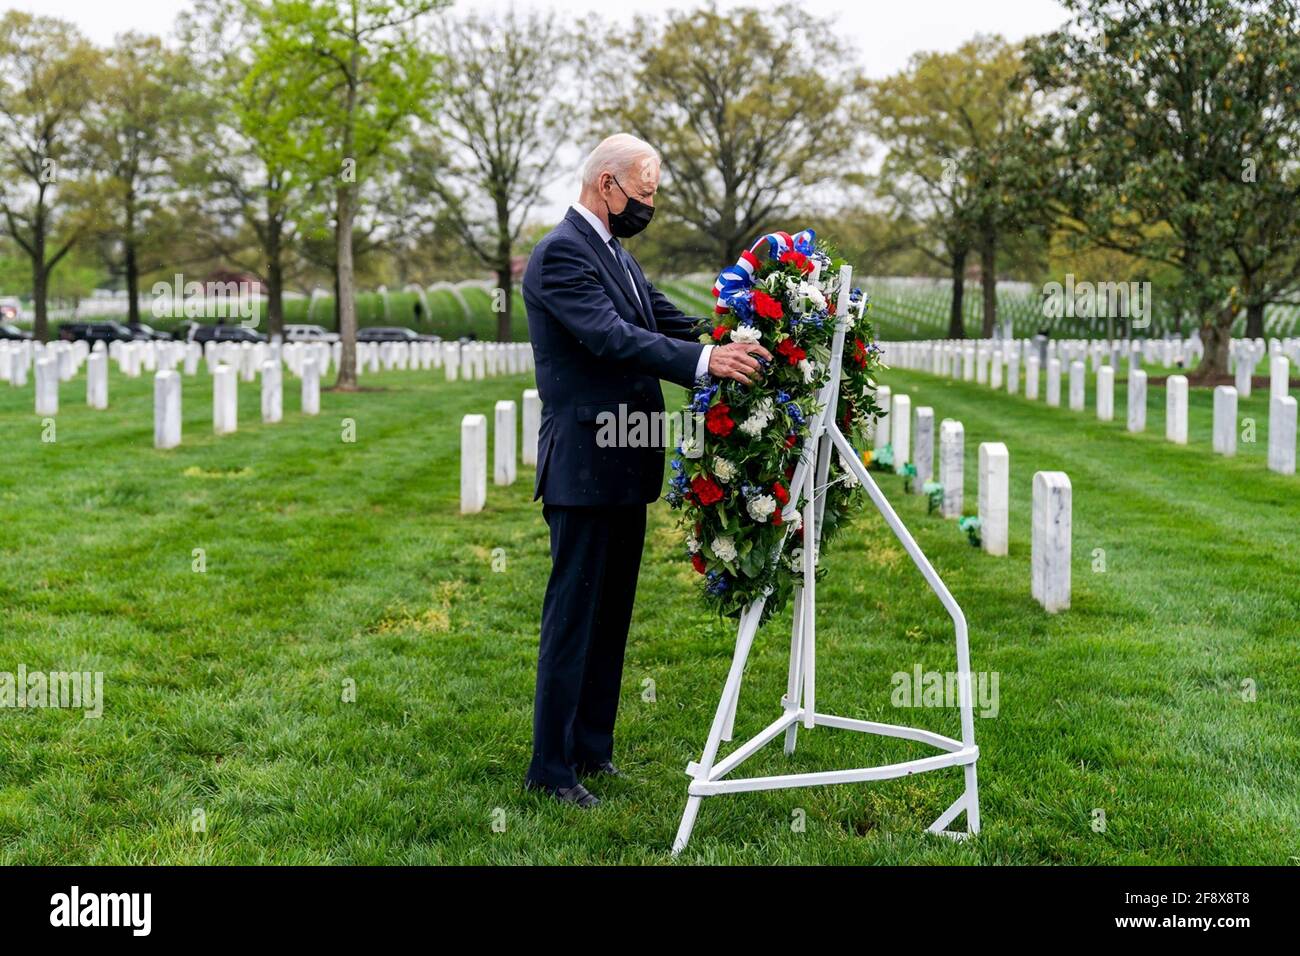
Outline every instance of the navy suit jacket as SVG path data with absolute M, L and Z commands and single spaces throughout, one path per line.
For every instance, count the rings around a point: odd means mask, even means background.
M 660 379 L 690 388 L 703 346 L 697 339 L 696 320 L 686 316 L 647 280 L 629 254 L 631 273 L 640 297 L 634 297 L 624 270 L 588 222 L 573 209 L 533 250 L 523 278 L 523 294 L 535 360 L 537 385 L 542 404 L 535 497 L 559 506 L 598 506 L 644 504 L 657 499 L 663 479 L 664 453 L 662 429 L 657 447 L 601 447 L 596 443 L 601 412 L 656 414 L 664 411 Z

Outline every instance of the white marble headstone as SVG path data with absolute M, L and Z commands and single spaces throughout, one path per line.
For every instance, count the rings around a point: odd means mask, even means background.
M 494 407 L 494 484 L 506 487 L 514 483 L 517 473 L 516 436 L 516 402 L 509 400 L 498 400 Z
M 1108 364 L 1097 369 L 1096 399 L 1096 406 L 1097 416 L 1100 421 L 1108 422 L 1113 420 L 1114 414 L 1114 368 Z
M 891 424 L 891 440 L 894 466 L 896 473 L 901 473 L 904 467 L 911 459 L 911 397 L 901 393 L 892 397 L 890 418 Z
M 178 446 L 181 442 L 181 385 L 180 374 L 173 370 L 157 371 L 154 382 L 154 446 L 158 449 L 170 449 Z
M 1169 375 L 1166 381 L 1166 440 L 1179 444 L 1186 444 L 1188 439 L 1188 381 L 1184 375 Z
M 1009 454 L 1005 444 L 1000 442 L 984 442 L 979 445 L 979 468 L 978 509 L 983 550 L 990 555 L 1005 556 L 1008 552 L 1009 500 Z
M 1072 489 L 1068 476 L 1063 472 L 1037 472 L 1033 480 L 1031 563 L 1031 594 L 1050 614 L 1069 608 L 1071 595 L 1072 507 Z
M 913 458 L 917 473 L 914 480 L 912 489 L 915 494 L 923 494 L 923 484 L 933 480 L 933 473 L 934 412 L 932 407 L 918 406 L 915 411 L 913 434 L 912 438 L 914 447 Z
M 1143 370 L 1135 368 L 1130 368 L 1128 376 L 1127 393 L 1127 431 L 1134 433 L 1144 432 L 1146 425 L 1147 385 L 1147 373 Z
M 1268 430 L 1268 468 L 1275 472 L 1286 475 L 1294 475 L 1296 470 L 1297 403 L 1295 397 L 1287 396 L 1271 400 Z
M 535 467 L 538 463 L 538 448 L 541 412 L 542 405 L 537 389 L 526 389 L 522 396 L 522 424 L 523 428 L 522 457 L 522 464 Z
M 487 421 L 484 415 L 476 414 L 463 416 L 461 431 L 461 483 L 460 510 L 462 514 L 476 513 L 482 510 L 486 502 L 487 472 Z
M 940 513 L 943 518 L 958 518 L 962 515 L 964 484 L 964 429 L 962 423 L 946 418 L 940 425 L 940 473 L 939 480 L 943 487 L 943 499 Z
M 1212 446 L 1214 452 L 1226 456 L 1235 456 L 1237 448 L 1237 413 L 1238 397 L 1235 388 L 1231 386 L 1219 386 L 1214 389 L 1213 398 L 1213 413 Z

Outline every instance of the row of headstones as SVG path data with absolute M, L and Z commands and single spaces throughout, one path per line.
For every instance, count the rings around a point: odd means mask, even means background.
M 233 369 L 241 381 L 250 382 L 271 362 L 278 370 L 282 364 L 301 379 L 308 364 L 313 364 L 317 379 L 328 371 L 332 359 L 337 363 L 339 344 L 289 343 L 282 345 L 207 342 L 202 348 L 197 343 L 153 342 L 114 343 L 106 350 L 102 342 L 89 349 L 85 342 L 23 343 L 0 342 L 0 378 L 15 386 L 26 386 L 28 368 L 34 368 L 36 381 L 35 412 L 47 417 L 58 413 L 59 384 L 74 377 L 84 363 L 87 370 L 87 405 L 100 410 L 108 407 L 108 360 L 115 360 L 123 374 L 137 378 L 143 371 L 170 371 L 182 366 L 186 375 L 197 374 L 200 361 L 205 361 L 210 374 L 223 366 Z M 446 364 L 448 380 L 455 380 L 463 367 L 467 379 L 526 372 L 534 367 L 531 346 L 526 343 L 469 343 L 463 350 L 458 343 L 358 343 L 358 370 L 428 368 Z
M 505 374 L 511 375 L 524 373 L 534 369 L 534 360 L 531 343 L 516 343 L 483 342 L 442 342 L 439 359 L 445 371 L 447 381 L 455 381 L 461 378 L 470 380 Z
M 174 369 L 155 372 L 154 403 L 154 442 L 156 449 L 176 448 L 181 442 L 181 377 Z M 238 392 L 235 367 L 220 363 L 213 372 L 213 427 L 216 435 L 234 434 L 238 424 Z M 261 411 L 264 424 L 278 424 L 283 418 L 283 369 L 277 361 L 267 359 L 262 368 Z M 314 357 L 308 357 L 301 364 L 301 402 L 303 414 L 315 416 L 320 413 L 320 373 Z
M 984 349 L 977 344 L 947 349 L 940 342 L 889 343 L 891 366 L 959 376 L 1001 390 L 1005 371 L 1005 389 L 1010 395 L 1019 393 L 1020 350 Z M 1290 362 L 1284 349 L 1290 341 L 1273 340 L 1269 355 L 1270 389 L 1268 432 L 1268 469 L 1287 476 L 1296 473 L 1297 399 L 1288 395 Z M 1251 395 L 1251 376 L 1263 349 L 1261 341 L 1242 340 L 1235 350 L 1236 385 L 1216 387 L 1214 394 L 1213 451 L 1230 457 L 1237 451 L 1237 400 Z M 1166 440 L 1185 445 L 1188 440 L 1188 379 L 1182 375 L 1169 375 L 1166 381 Z M 1128 432 L 1137 433 L 1146 429 L 1147 372 L 1130 364 L 1128 376 Z M 1113 421 L 1115 365 L 1096 365 L 1095 369 L 1095 404 L 1098 420 Z M 1079 412 L 1086 408 L 1086 367 L 1083 360 L 1075 357 L 1068 365 L 1068 407 Z M 1047 360 L 1045 386 L 1047 406 L 1060 407 L 1063 360 L 1054 357 Z M 1025 357 L 1025 399 L 1039 399 L 1039 356 L 1033 351 Z
M 1069 608 L 1071 589 L 1072 488 L 1065 472 L 1036 472 L 1033 481 L 1031 556 L 1031 594 L 1050 613 Z M 893 393 L 887 385 L 876 389 L 876 402 L 886 414 L 876 422 L 871 441 L 876 452 L 891 444 L 898 473 L 910 462 L 915 470 L 911 489 L 916 494 L 926 494 L 924 486 L 934 479 L 934 408 L 919 405 L 913 414 L 910 396 Z M 1007 556 L 1009 536 L 1009 451 L 1003 442 L 984 442 L 979 445 L 978 482 L 978 509 L 982 549 L 990 555 Z M 939 468 L 938 481 L 944 490 L 939 515 L 960 520 L 964 506 L 964 427 L 959 421 L 945 419 L 940 423 Z
M 480 512 L 487 503 L 487 468 L 488 422 L 484 414 L 468 414 L 463 417 L 461 427 L 460 513 L 467 514 Z M 495 402 L 493 428 L 493 483 L 498 486 L 508 486 L 514 483 L 518 475 L 516 435 L 517 431 L 516 402 L 509 400 Z M 537 389 L 526 389 L 522 396 L 523 413 L 522 464 L 533 467 L 537 465 L 541 412 L 541 401 Z
M 1001 387 L 1001 370 L 995 368 L 999 362 L 1009 370 L 1012 364 L 1021 365 L 1035 356 L 1040 367 L 1053 358 L 1060 359 L 1064 367 L 1074 360 L 1088 360 L 1094 373 L 1105 364 L 1117 369 L 1126 360 L 1131 368 L 1139 368 L 1145 363 L 1171 367 L 1184 365 L 1203 356 L 1204 348 L 1197 336 L 1189 339 L 1139 339 L 1133 340 L 1041 339 L 919 340 L 886 343 L 891 364 Z M 1293 364 L 1300 365 L 1300 338 L 1242 339 L 1229 342 L 1229 369 L 1237 375 L 1239 391 L 1243 377 L 1248 381 L 1264 357 L 1286 356 Z

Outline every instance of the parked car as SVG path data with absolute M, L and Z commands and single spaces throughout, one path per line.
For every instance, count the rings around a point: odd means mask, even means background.
M 420 334 L 408 328 L 398 327 L 368 327 L 357 330 L 357 342 L 437 342 L 442 340 L 437 336 Z
M 135 334 L 137 339 L 157 341 L 171 341 L 173 338 L 172 334 L 157 330 L 145 323 L 141 322 L 126 323 L 126 326 Z
M 240 325 L 213 325 L 195 324 L 194 328 L 186 330 L 187 340 L 202 344 L 209 341 L 224 342 L 235 342 L 264 343 L 268 341 L 266 336 Z
M 23 330 L 7 321 L 0 321 L 0 340 L 29 340 L 33 338 L 32 333 Z
M 314 342 L 333 343 L 339 340 L 339 336 L 335 333 L 327 331 L 324 327 L 318 325 L 302 324 L 286 324 L 284 328 L 284 336 L 286 341 L 293 342 Z
M 92 344 L 96 342 L 133 341 L 137 339 L 137 335 L 124 324 L 113 321 L 98 321 L 94 322 L 60 322 L 58 333 L 60 339 L 66 341 L 85 341 Z

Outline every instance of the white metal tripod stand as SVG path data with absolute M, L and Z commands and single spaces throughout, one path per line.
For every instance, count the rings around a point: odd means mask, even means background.
M 791 652 L 786 693 L 782 699 L 782 714 L 758 734 L 718 761 L 720 741 L 731 739 L 742 676 L 760 622 L 766 595 L 750 604 L 741 614 L 733 659 L 700 761 L 688 763 L 688 799 L 672 849 L 674 856 L 687 846 L 703 797 L 750 791 L 883 780 L 956 766 L 964 768 L 965 790 L 927 829 L 957 839 L 980 831 L 976 767 L 978 752 L 974 737 L 972 691 L 966 617 L 835 423 L 852 270 L 846 264 L 842 270 L 829 380 L 819 396 L 820 411 L 814 418 L 791 483 L 791 500 L 782 513 L 788 523 L 802 504 L 803 583 L 794 589 Z M 815 709 L 815 667 L 816 585 L 814 572 L 832 451 L 837 449 L 949 614 L 955 630 L 961 741 L 926 730 L 818 713 Z M 942 751 L 936 755 L 882 766 L 725 780 L 741 763 L 784 732 L 784 753 L 793 754 L 800 722 L 806 728 L 824 726 L 919 741 Z M 946 829 L 964 810 L 966 814 L 966 832 Z

